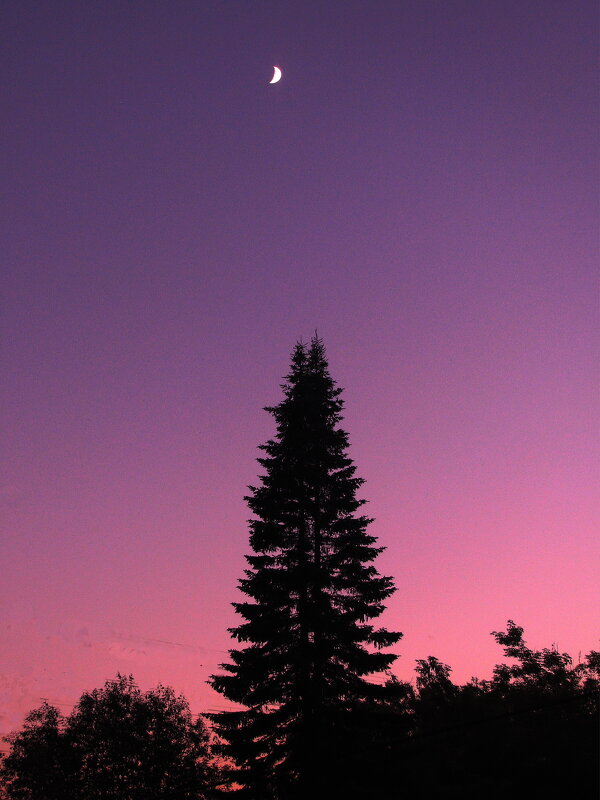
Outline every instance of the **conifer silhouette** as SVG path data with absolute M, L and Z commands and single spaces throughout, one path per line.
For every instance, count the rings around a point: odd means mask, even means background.
M 333 783 L 339 782 L 340 753 L 348 753 L 347 741 L 354 713 L 388 691 L 366 680 L 367 675 L 387 670 L 397 656 L 383 651 L 403 636 L 371 624 L 384 611 L 384 602 L 395 590 L 391 577 L 380 576 L 372 562 L 381 551 L 367 529 L 372 520 L 357 513 L 365 501 L 355 496 L 363 480 L 355 476 L 356 469 L 347 453 L 349 435 L 337 425 L 342 419 L 341 391 L 331 379 L 322 341 L 315 335 L 309 346 L 299 342 L 293 351 L 291 368 L 283 388 L 284 397 L 278 405 L 264 409 L 274 416 L 277 435 L 262 446 L 265 456 L 258 459 L 265 472 L 246 500 L 255 517 L 250 522 L 250 545 L 253 550 L 239 588 L 250 600 L 233 604 L 244 621 L 230 631 L 244 647 L 230 650 L 231 662 L 220 665 L 226 673 L 212 676 L 211 686 L 244 709 L 211 715 L 216 731 L 224 741 L 223 752 L 234 758 L 239 768 L 234 780 L 246 787 L 245 795 L 256 799 L 308 797 L 327 785 L 327 773 Z

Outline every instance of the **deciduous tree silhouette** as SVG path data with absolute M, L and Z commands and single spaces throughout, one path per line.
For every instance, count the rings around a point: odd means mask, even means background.
M 322 341 L 315 336 L 309 345 L 296 345 L 280 404 L 266 409 L 275 419 L 277 435 L 260 448 L 266 453 L 259 461 L 265 473 L 246 499 L 255 518 L 250 521 L 252 555 L 246 556 L 249 566 L 239 586 L 250 600 L 233 604 L 244 621 L 230 631 L 244 647 L 230 651 L 231 663 L 222 664 L 225 674 L 212 676 L 212 686 L 244 709 L 211 715 L 227 755 L 233 757 L 240 768 L 234 779 L 245 787 L 247 796 L 263 799 L 309 798 L 317 791 L 332 798 L 353 766 L 345 746 L 356 734 L 356 713 L 389 694 L 389 687 L 373 685 L 365 679 L 369 674 L 387 670 L 397 656 L 381 650 L 397 642 L 402 635 L 373 625 L 394 589 L 392 578 L 380 576 L 372 562 L 381 551 L 367 529 L 372 520 L 357 513 L 364 501 L 355 496 L 363 481 L 355 476 L 355 467 L 347 453 L 348 435 L 339 426 L 343 404 L 341 393 L 330 376 Z
M 478 800 L 482 798 L 555 798 L 567 796 L 575 790 L 588 797 L 598 796 L 599 760 L 599 726 L 600 654 L 593 651 L 579 664 L 574 667 L 568 654 L 559 652 L 557 648 L 530 649 L 523 638 L 523 629 L 509 619 L 506 631 L 492 634 L 513 662 L 496 665 L 491 680 L 474 679 L 461 686 L 451 683 L 449 667 L 432 657 L 417 662 L 416 691 L 407 690 L 406 702 L 397 707 L 398 715 L 409 723 L 409 735 L 390 740 L 385 770 L 387 787 L 380 786 L 379 796 L 396 797 L 400 785 L 409 796 L 445 800 Z
M 64 719 L 57 709 L 44 702 L 39 708 L 33 711 L 27 716 L 22 730 L 12 734 L 5 738 L 11 748 L 0 767 L 0 797 L 6 797 L 12 800 L 60 800 L 71 795 L 71 776 L 72 752 L 64 732 Z
M 142 693 L 131 678 L 119 675 L 99 689 L 83 694 L 73 711 L 65 720 L 54 707 L 45 704 L 28 716 L 23 730 L 8 737 L 11 749 L 2 766 L 1 774 L 9 800 L 198 800 L 209 797 L 209 787 L 215 783 L 218 773 L 209 755 L 208 732 L 200 718 L 193 720 L 186 699 L 175 695 L 172 689 L 161 686 Z

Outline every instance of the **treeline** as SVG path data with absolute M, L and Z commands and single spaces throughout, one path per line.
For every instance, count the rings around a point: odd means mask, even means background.
M 331 727 L 338 732 L 327 744 L 331 767 L 318 790 L 317 797 L 352 798 L 548 798 L 577 795 L 598 797 L 600 652 L 592 651 L 581 663 L 573 665 L 568 654 L 549 648 L 538 651 L 528 648 L 521 628 L 509 621 L 506 631 L 493 634 L 512 662 L 497 665 L 490 680 L 473 679 L 461 686 L 452 682 L 450 668 L 432 656 L 417 662 L 416 679 L 412 684 L 388 676 L 386 698 L 363 703 Z M 264 798 L 251 787 L 241 788 L 236 780 L 236 767 L 222 759 L 222 746 L 202 716 L 193 717 L 185 699 L 164 686 L 142 693 L 131 676 L 118 676 L 100 689 L 84 694 L 67 717 L 46 702 L 28 716 L 22 729 L 5 738 L 10 748 L 0 767 L 1 790 L 6 800 L 215 800 L 224 796 Z
M 373 520 L 360 512 L 365 500 L 356 495 L 363 483 L 348 453 L 348 435 L 340 426 L 344 401 L 330 374 L 322 341 L 316 335 L 309 344 L 296 344 L 280 402 L 267 408 L 275 423 L 274 437 L 261 446 L 261 474 L 246 499 L 252 515 L 247 567 L 238 585 L 246 599 L 233 604 L 241 622 L 229 631 L 237 645 L 209 683 L 238 709 L 205 715 L 211 729 L 200 719 L 193 720 L 186 701 L 163 687 L 144 693 L 122 676 L 82 698 L 66 720 L 47 704 L 30 716 L 23 730 L 9 738 L 10 750 L 1 770 L 8 800 L 197 800 L 233 794 L 246 800 L 389 799 L 548 798 L 578 792 L 597 797 L 599 653 L 591 652 L 583 663 L 573 666 L 568 655 L 549 648 L 538 652 L 527 648 L 522 629 L 509 621 L 506 631 L 493 634 L 513 663 L 497 666 L 490 680 L 453 685 L 449 667 L 432 657 L 418 662 L 415 687 L 394 678 L 390 669 L 398 654 L 390 651 L 403 635 L 375 623 L 395 589 L 392 577 L 380 575 L 374 563 L 381 550 L 369 529 Z

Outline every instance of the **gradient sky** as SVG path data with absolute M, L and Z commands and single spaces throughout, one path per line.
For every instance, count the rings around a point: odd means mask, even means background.
M 434 655 L 453 666 L 456 680 L 488 676 L 502 654 L 490 635 L 513 617 L 536 648 L 556 643 L 574 656 L 598 647 L 600 550 L 597 537 L 598 209 L 597 3 L 571 0 L 236 1 L 52 2 L 4 1 L 0 12 L 2 120 L 2 355 L 3 431 L 0 650 L 0 734 L 21 723 L 23 714 L 47 698 L 67 712 L 80 694 L 119 672 L 133 672 L 144 688 L 162 681 L 187 695 L 195 711 L 229 707 L 204 681 L 226 654 L 248 539 L 243 495 L 258 473 L 256 447 L 274 432 L 263 406 L 277 402 L 293 343 L 318 330 L 325 340 L 333 376 L 346 391 L 346 427 L 378 541 L 387 548 L 377 565 L 398 583 L 382 623 L 405 634 L 395 672 L 408 680 L 416 658 Z M 274 63 L 284 70 L 280 84 L 268 85 Z

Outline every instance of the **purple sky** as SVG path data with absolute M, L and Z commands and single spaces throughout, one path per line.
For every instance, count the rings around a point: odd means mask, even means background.
M 293 342 L 318 330 L 326 344 L 333 376 L 346 391 L 346 423 L 375 534 L 387 549 L 377 565 L 398 583 L 382 623 L 405 632 L 396 673 L 410 679 L 415 658 L 435 655 L 453 666 L 456 680 L 488 676 L 501 654 L 489 634 L 514 617 L 537 648 L 555 643 L 574 654 L 598 647 L 600 550 L 597 536 L 598 376 L 598 31 L 596 2 L 545 0 L 304 2 L 192 1 L 5 3 L 0 11 L 2 118 L 2 315 L 3 431 L 0 647 L 0 733 L 14 727 L 44 696 L 67 711 L 80 694 L 119 672 L 133 672 L 143 686 L 164 682 L 187 694 L 195 711 L 228 706 L 203 683 L 225 655 L 247 545 L 245 486 L 257 480 L 256 447 L 274 432 L 263 406 L 278 401 Z M 274 63 L 284 71 L 280 84 L 269 86 Z

